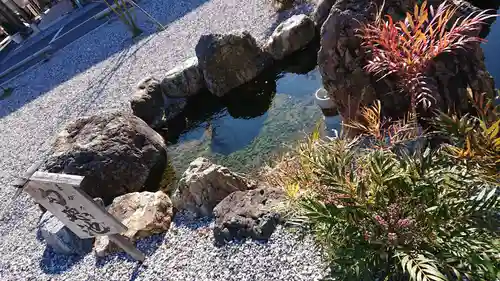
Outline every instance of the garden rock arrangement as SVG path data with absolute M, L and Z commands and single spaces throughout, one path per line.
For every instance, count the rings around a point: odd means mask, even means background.
M 284 190 L 277 188 L 261 187 L 253 190 L 243 191 L 235 191 L 225 198 L 214 208 L 213 212 L 215 216 L 214 239 L 219 245 L 232 240 L 248 238 L 268 240 L 281 219 L 280 209 L 285 200 Z
M 313 21 L 307 16 L 302 14 L 293 16 L 279 25 L 274 31 L 264 48 L 276 60 L 280 60 L 293 53 L 306 47 L 313 39 L 315 35 L 315 26 Z
M 201 216 L 210 216 L 214 207 L 228 195 L 235 191 L 241 191 L 255 188 L 255 184 L 242 176 L 231 171 L 225 167 L 211 163 L 208 159 L 201 157 L 193 161 L 184 173 L 179 181 L 177 189 L 172 198 L 175 207 L 180 210 L 187 210 Z
M 201 36 L 196 46 L 196 54 L 198 58 L 208 90 L 217 96 L 222 96 L 231 90 L 255 78 L 259 73 L 263 71 L 269 59 L 259 46 L 254 38 L 247 31 L 236 31 L 229 34 L 210 34 Z
M 117 197 L 106 210 L 124 224 L 128 229 L 123 235 L 131 241 L 133 241 L 159 233 L 167 231 L 171 224 L 173 213 L 172 203 L 167 195 L 161 191 L 154 192 L 137 192 L 131 193 Z M 110 241 L 107 236 L 101 236 L 96 239 L 95 246 L 96 256 L 103 256 L 120 249 Z
M 86 177 L 81 187 L 89 196 L 102 198 L 107 205 L 116 197 L 130 192 L 141 191 L 145 189 L 153 189 L 160 180 L 166 164 L 166 148 L 162 137 L 147 125 L 143 120 L 129 113 L 117 112 L 107 112 L 96 115 L 80 118 L 68 124 L 64 130 L 58 135 L 44 168 L 47 172 L 72 174 Z
M 206 89 L 216 96 L 221 97 L 238 87 L 253 80 L 275 60 L 279 61 L 295 52 L 305 48 L 315 38 L 316 30 L 315 24 L 309 16 L 302 14 L 293 16 L 279 25 L 268 39 L 264 46 L 260 46 L 256 39 L 248 31 L 238 30 L 223 34 L 218 33 L 202 35 L 195 48 L 196 57 L 190 58 L 166 73 L 165 77 L 161 79 L 150 77 L 140 81 L 135 92 L 130 101 L 130 105 L 134 114 L 142 119 L 153 128 L 158 128 L 179 114 L 183 109 L 187 102 L 185 98 L 191 97 Z
M 162 21 L 170 21 L 165 31 L 158 32 L 153 25 L 145 23 L 154 35 L 131 40 L 128 32 L 121 22 L 115 20 L 92 31 L 52 56 L 50 60 L 23 73 L 11 82 L 17 93 L 2 101 L 2 115 L 0 127 L 13 129 L 6 130 L 2 144 L 4 171 L 0 177 L 2 183 L 4 199 L 12 197 L 9 181 L 16 175 L 20 175 L 35 157 L 50 147 L 44 141 L 61 130 L 60 125 L 81 114 L 97 114 L 100 109 L 123 109 L 123 101 L 129 99 L 124 92 L 131 94 L 129 81 L 138 81 L 153 73 L 157 75 L 160 86 L 164 81 L 165 74 L 177 64 L 183 66 L 182 60 L 192 55 L 197 36 L 203 32 L 223 33 L 234 28 L 248 27 L 257 38 L 266 33 L 267 26 L 277 20 L 267 1 L 261 0 L 250 3 L 232 3 L 217 1 L 177 4 L 177 0 L 167 5 L 161 1 L 147 1 L 144 8 Z M 46 243 L 36 240 L 34 228 L 40 214 L 26 195 L 22 195 L 2 217 L 0 231 L 2 235 L 0 269 L 0 280 L 175 280 L 316 280 L 322 277 L 323 267 L 319 253 L 313 250 L 311 237 L 304 240 L 279 226 L 267 244 L 249 241 L 218 247 L 213 246 L 213 222 L 211 218 L 189 219 L 178 213 L 167 232 L 136 241 L 136 245 L 147 257 L 144 264 L 136 263 L 124 253 L 116 253 L 104 258 L 97 258 L 92 254 L 67 257 L 46 249 Z M 110 133 L 106 135 L 110 146 L 94 152 L 83 151 L 88 147 L 94 149 L 92 139 L 100 142 L 102 137 L 92 133 L 77 152 L 82 156 L 68 158 L 63 167 L 52 171 L 74 173 L 77 168 L 63 169 L 78 161 L 79 170 L 103 168 L 81 174 L 98 181 L 92 174 L 106 173 L 118 186 L 114 187 L 118 192 L 109 196 L 153 188 L 140 179 L 151 167 L 140 159 L 146 158 L 140 145 L 134 146 L 142 138 L 151 141 L 149 136 L 131 129 L 130 135 L 121 139 Z M 120 154 L 121 145 L 135 148 L 123 152 L 130 157 L 114 168 L 120 175 L 117 180 L 107 168 L 116 164 L 109 154 Z M 106 120 L 97 125 L 90 122 L 85 125 L 104 129 L 115 121 Z M 92 161 L 101 156 L 101 164 L 86 165 L 84 154 Z M 158 115 L 168 116 L 172 111 L 158 111 Z M 78 138 L 83 138 L 84 133 L 74 132 Z M 141 91 L 147 97 L 143 101 L 148 102 L 148 91 Z M 165 92 L 165 96 L 172 98 L 175 94 Z M 174 99 L 164 99 L 165 105 Z M 131 186 L 121 186 L 125 180 Z M 163 149 L 156 148 L 158 156 Z M 125 167 L 131 164 L 141 166 Z M 154 127 L 155 115 L 151 123 Z

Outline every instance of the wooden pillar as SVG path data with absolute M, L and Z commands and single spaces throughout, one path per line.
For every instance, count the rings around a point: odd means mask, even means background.
M 40 6 L 38 2 L 33 0 L 28 0 L 28 1 L 33 9 L 39 15 L 43 13 Z

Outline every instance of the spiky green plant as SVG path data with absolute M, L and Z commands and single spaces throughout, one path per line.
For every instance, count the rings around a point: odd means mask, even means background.
M 470 165 L 450 153 L 448 148 L 432 149 L 426 146 L 426 135 L 415 133 L 416 122 L 397 123 L 403 130 L 390 140 L 392 122 L 384 125 L 380 117 L 379 104 L 363 109 L 362 119 L 358 124 L 350 125 L 358 128 L 363 133 L 355 139 L 338 138 L 333 140 L 324 140 L 314 133 L 309 140 L 299 145 L 295 153 L 288 157 L 287 169 L 279 169 L 279 182 L 284 183 L 290 199 L 289 206 L 294 215 L 292 222 L 301 225 L 314 234 L 331 266 L 331 275 L 337 280 L 430 280 L 494 280 L 500 276 L 500 249 L 499 240 L 500 218 L 498 214 L 500 207 L 500 192 L 498 184 L 483 176 L 484 172 L 475 165 Z M 417 141 L 422 144 L 406 150 L 408 141 Z M 487 111 L 483 110 L 485 118 L 496 119 Z
M 476 110 L 476 116 L 470 114 L 460 115 L 456 113 L 440 113 L 433 122 L 438 134 L 447 138 L 449 143 L 445 145 L 445 150 L 454 160 L 467 166 L 474 170 L 480 176 L 490 181 L 495 184 L 500 185 L 500 104 L 495 105 L 494 100 L 488 100 L 484 94 L 474 96 L 469 88 L 469 98 Z
M 478 34 L 486 20 L 497 15 L 491 15 L 488 10 L 470 14 L 466 17 L 456 17 L 456 13 L 459 7 L 445 0 L 435 11 L 432 7 L 427 8 L 427 1 L 424 1 L 421 6 L 415 5 L 413 13 L 407 13 L 405 19 L 400 21 L 394 21 L 391 16 L 387 15 L 383 18 L 380 11 L 375 22 L 363 25 L 360 30 L 363 45 L 372 55 L 365 68 L 369 72 L 378 76 L 382 79 L 390 75 L 394 75 L 403 90 L 410 94 L 412 108 L 421 103 L 427 109 L 435 100 L 435 89 L 425 76 L 427 70 L 437 56 L 441 54 L 471 47 L 475 43 L 485 41 L 474 34 Z
M 500 205 L 498 188 L 474 176 L 465 165 L 452 164 L 444 153 L 427 149 L 408 153 L 394 152 L 390 150 L 364 147 L 359 141 L 338 139 L 331 141 L 320 141 L 307 153 L 301 155 L 319 184 L 306 187 L 308 191 L 300 201 L 296 221 L 311 230 L 324 249 L 331 266 L 331 273 L 335 280 L 459 280 L 464 276 L 471 280 L 494 280 L 500 275 L 500 247 L 492 242 L 498 238 L 499 221 L 496 213 Z

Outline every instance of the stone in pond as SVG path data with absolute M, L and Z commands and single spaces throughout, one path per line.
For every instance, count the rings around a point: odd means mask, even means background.
M 83 117 L 69 123 L 66 127 L 57 137 L 44 169 L 49 172 L 70 174 L 84 176 L 85 178 L 81 185 L 81 189 L 93 198 L 98 197 L 102 198 L 107 205 L 116 197 L 131 192 L 155 189 L 160 181 L 166 164 L 166 146 L 161 136 L 152 129 L 141 119 L 129 113 L 121 112 L 105 112 L 93 116 Z
M 184 108 L 187 102 L 182 98 L 168 98 L 166 95 L 166 90 L 158 80 L 152 77 L 148 77 L 138 83 L 136 92 L 135 92 L 130 101 L 131 108 L 134 114 L 143 120 L 149 125 L 153 127 L 161 126 L 162 123 L 171 119 L 179 114 Z
M 115 198 L 112 203 L 106 210 L 124 224 L 128 229 L 123 235 L 133 243 L 139 239 L 167 231 L 171 224 L 173 213 L 172 204 L 170 198 L 161 190 L 156 192 L 137 192 L 131 193 Z M 96 237 L 95 246 L 96 255 L 101 257 L 121 249 L 104 236 Z
M 275 188 L 261 187 L 253 190 L 233 192 L 223 200 L 215 207 L 213 212 L 215 216 L 214 238 L 217 244 L 222 244 L 235 239 L 251 238 L 261 240 L 267 240 L 275 230 L 277 225 L 281 220 L 280 208 L 285 199 L 284 193 L 281 189 Z
M 149 77 L 142 80 L 138 83 L 136 92 L 135 92 L 130 101 L 130 105 L 134 114 L 143 120 L 148 124 L 152 124 L 156 122 L 158 117 L 162 115 L 164 106 L 164 99 L 162 89 L 160 83 L 154 77 Z
M 307 46 L 315 36 L 315 27 L 313 22 L 307 15 L 302 14 L 300 15 L 295 15 L 283 22 L 276 28 L 266 44 L 264 48 L 274 59 L 279 60 Z
M 94 239 L 91 238 L 87 239 L 81 239 L 75 234 L 58 219 L 49 212 L 45 212 L 40 221 L 39 231 L 45 242 L 52 248 L 54 252 L 66 255 L 84 255 L 92 250 L 92 247 Z
M 184 62 L 182 65 L 178 66 L 167 73 L 161 84 L 164 91 L 168 97 L 173 97 L 177 98 L 182 97 L 188 97 L 196 94 L 205 87 L 205 82 L 203 76 L 203 74 L 198 65 L 198 60 L 196 57 L 192 57 Z
M 186 210 L 195 213 L 200 216 L 210 216 L 214 207 L 227 196 L 233 192 L 251 189 L 255 188 L 255 184 L 244 177 L 231 171 L 227 168 L 213 163 L 202 157 L 200 157 L 190 163 L 188 168 L 183 174 L 178 184 L 178 186 L 172 198 L 175 207 L 179 210 Z
M 218 96 L 222 96 L 231 90 L 255 78 L 265 67 L 269 57 L 261 50 L 255 39 L 246 31 L 235 31 L 230 34 L 210 34 L 201 36 L 196 46 L 196 55 L 199 61 L 199 65 L 204 77 L 208 90 Z

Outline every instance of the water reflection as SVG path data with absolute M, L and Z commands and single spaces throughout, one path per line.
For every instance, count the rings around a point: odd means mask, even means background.
M 267 70 L 249 83 L 235 89 L 221 98 L 206 92 L 189 99 L 186 107 L 182 113 L 168 122 L 163 130 L 165 139 L 168 143 L 170 155 L 178 169 L 184 169 L 185 165 L 199 156 L 211 158 L 215 161 L 228 166 L 237 165 L 245 167 L 258 165 L 261 159 L 256 159 L 270 154 L 271 150 L 293 140 L 291 136 L 296 136 L 302 132 L 304 125 L 310 125 L 318 119 L 320 111 L 313 103 L 313 94 L 321 86 L 321 76 L 316 68 L 316 60 L 317 48 L 314 47 L 293 56 L 285 62 L 278 64 Z
M 496 83 L 496 87 L 498 87 L 498 81 L 500 81 L 500 61 L 498 58 L 498 50 L 500 50 L 500 21 L 498 18 L 495 22 L 490 28 L 488 36 L 486 38 L 487 42 L 482 44 L 483 49 L 485 57 L 485 62 L 487 69 L 493 77 Z M 497 14 L 500 13 L 500 10 L 498 10 Z

